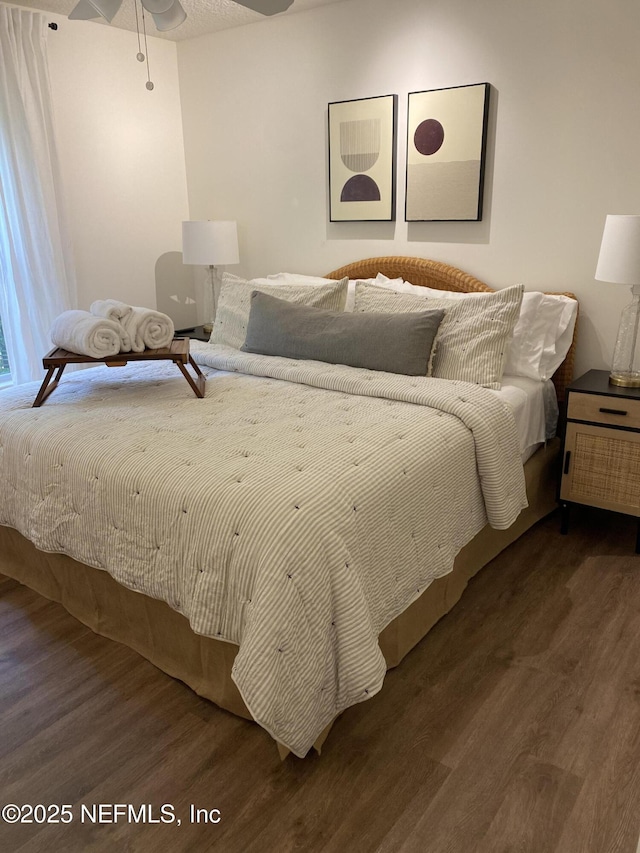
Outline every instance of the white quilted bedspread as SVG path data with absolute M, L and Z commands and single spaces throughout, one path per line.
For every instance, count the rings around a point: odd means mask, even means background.
M 523 474 L 513 416 L 492 393 L 480 387 L 443 380 L 400 376 L 326 364 L 244 354 L 229 348 L 192 344 L 194 356 L 210 374 L 205 399 L 197 399 L 173 364 L 147 362 L 116 369 L 103 366 L 66 375 L 42 408 L 31 408 L 38 384 L 0 392 L 0 524 L 15 527 L 41 550 L 65 553 L 84 563 L 107 570 L 123 585 L 163 600 L 187 617 L 194 631 L 240 645 L 232 675 L 254 719 L 297 755 L 303 756 L 328 723 L 346 707 L 373 696 L 382 686 L 386 666 L 376 640 L 381 630 L 436 578 L 450 571 L 457 551 L 488 521 L 498 528 L 508 527 L 526 504 Z

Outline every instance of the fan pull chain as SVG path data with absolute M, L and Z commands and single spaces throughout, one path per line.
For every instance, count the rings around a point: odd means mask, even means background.
M 139 62 L 144 62 L 145 58 L 145 54 L 141 52 L 140 31 L 138 11 L 138 0 L 134 0 L 134 5 L 136 20 L 136 26 L 138 45 L 138 52 L 136 57 Z
M 141 1 L 142 28 L 144 41 L 145 53 L 142 52 L 140 38 L 140 28 L 138 10 L 138 0 L 134 0 L 134 4 L 136 19 L 136 26 L 138 42 L 138 52 L 136 57 L 139 62 L 144 62 L 146 58 L 147 72 L 147 78 L 146 88 L 150 91 L 154 89 L 154 85 L 150 78 L 150 73 L 146 27 L 144 7 Z
M 147 71 L 148 79 L 146 84 L 146 88 L 150 91 L 154 89 L 154 85 L 150 78 L 149 60 L 148 53 L 147 38 L 146 29 L 145 14 L 144 5 L 141 4 L 143 32 L 146 56 Z

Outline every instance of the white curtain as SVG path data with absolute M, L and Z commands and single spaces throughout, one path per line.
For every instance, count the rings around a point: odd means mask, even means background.
M 43 376 L 42 358 L 51 348 L 49 329 L 56 316 L 63 311 L 76 306 L 75 279 L 62 208 L 62 193 L 55 142 L 46 50 L 47 20 L 41 13 L 0 5 L 0 312 L 13 380 L 19 384 Z

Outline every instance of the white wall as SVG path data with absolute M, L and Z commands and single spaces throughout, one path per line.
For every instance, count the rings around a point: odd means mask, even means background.
M 111 297 L 154 308 L 156 263 L 166 252 L 181 251 L 181 221 L 188 218 L 185 169 L 175 43 L 155 38 L 148 38 L 151 74 L 156 89 L 146 90 L 146 67 L 135 59 L 138 47 L 136 34 L 93 22 L 70 21 L 52 13 L 47 18 L 58 23 L 58 30 L 49 32 L 47 46 L 58 143 L 77 277 L 80 308 L 87 309 L 94 299 Z
M 177 46 L 191 218 L 238 219 L 242 264 L 232 271 L 255 276 L 282 270 L 323 273 L 352 260 L 376 255 L 406 254 L 437 258 L 459 266 L 498 288 L 522 280 L 528 289 L 574 290 L 582 307 L 577 371 L 608 365 L 621 309 L 631 299 L 627 288 L 594 282 L 594 271 L 606 213 L 640 213 L 640 171 L 637 166 L 640 113 L 637 86 L 640 75 L 640 5 L 634 0 L 539 0 L 535 3 L 465 0 L 346 0 L 335 4 L 183 42 Z M 406 93 L 486 81 L 493 86 L 484 219 L 481 223 L 404 223 Z M 327 199 L 327 102 L 398 93 L 399 99 L 397 222 L 393 223 L 329 223 Z

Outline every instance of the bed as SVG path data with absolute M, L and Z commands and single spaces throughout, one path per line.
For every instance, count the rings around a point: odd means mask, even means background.
M 233 348 L 194 344 L 194 358 L 209 375 L 205 400 L 186 399 L 182 386 L 157 366 L 90 370 L 67 380 L 38 412 L 28 409 L 35 392 L 29 385 L 0 395 L 3 493 L 0 503 L 0 571 L 56 601 L 93 630 L 130 647 L 222 708 L 260 723 L 275 740 L 282 755 L 320 749 L 337 714 L 381 689 L 386 669 L 395 666 L 458 601 L 470 577 L 556 505 L 557 439 L 542 442 L 522 467 L 521 450 L 509 416 L 499 423 L 504 407 L 492 392 L 466 383 L 414 380 L 357 368 L 240 352 Z M 330 280 L 402 279 L 420 287 L 456 292 L 492 293 L 491 288 L 455 267 L 422 258 L 372 258 L 328 273 Z M 553 381 L 559 401 L 572 374 L 575 334 L 572 326 L 572 343 Z M 441 433 L 450 456 L 429 447 Z M 429 468 L 436 484 L 425 489 L 422 468 Z M 435 543 L 425 530 L 452 530 Z M 411 443 L 424 450 L 416 459 Z

